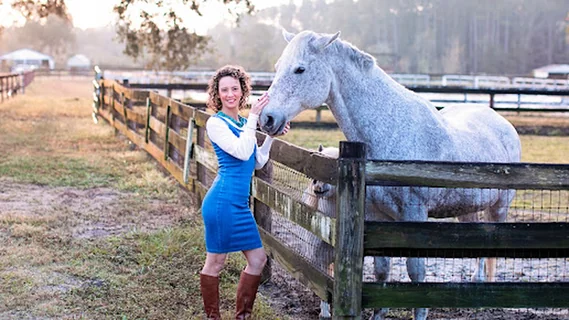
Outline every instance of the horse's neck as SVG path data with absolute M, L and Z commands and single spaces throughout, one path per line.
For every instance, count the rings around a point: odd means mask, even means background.
M 375 68 L 371 73 L 365 75 L 355 70 L 346 69 L 338 70 L 334 78 L 330 95 L 327 102 L 339 126 L 348 140 L 365 142 L 369 145 L 381 144 L 381 151 L 374 150 L 374 155 L 393 159 L 406 157 L 405 150 L 400 150 L 400 139 L 412 140 L 413 136 L 423 134 L 422 129 L 438 131 L 437 134 L 444 135 L 442 120 L 434 107 L 427 101 L 398 84 L 379 68 Z M 413 122 L 417 122 L 416 126 Z

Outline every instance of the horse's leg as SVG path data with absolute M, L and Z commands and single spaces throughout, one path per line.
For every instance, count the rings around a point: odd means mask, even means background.
M 409 198 L 408 203 L 403 206 L 402 216 L 402 220 L 408 222 L 412 221 L 419 222 L 427 221 L 428 215 L 427 209 L 425 205 L 424 198 L 422 198 L 422 193 L 412 194 Z M 411 258 L 411 257 L 406 260 L 407 271 L 412 282 L 424 282 L 425 276 L 426 275 L 424 258 Z M 414 308 L 414 320 L 426 320 L 428 315 L 428 308 Z
M 334 275 L 334 251 L 332 246 L 326 243 L 319 239 L 320 240 L 316 250 L 317 254 L 318 260 L 322 262 L 321 267 L 324 267 L 329 275 L 333 277 Z M 329 319 L 333 318 L 332 317 L 331 312 L 331 308 L 329 303 L 321 299 L 320 305 L 320 309 L 319 320 Z
M 406 262 L 408 274 L 410 278 L 413 282 L 423 282 L 425 277 L 425 262 L 423 258 L 407 258 Z M 414 311 L 414 320 L 426 320 L 428 313 L 428 308 L 415 308 Z
M 374 257 L 374 273 L 376 282 L 385 282 L 389 280 L 390 272 L 391 267 L 390 258 L 386 257 Z M 386 316 L 389 309 L 387 308 L 381 308 L 377 309 L 374 309 L 374 312 L 370 320 L 384 320 Z
M 510 204 L 513 199 L 515 195 L 515 191 L 511 190 L 500 190 L 500 195 L 499 200 L 485 211 L 485 217 L 486 221 L 491 222 L 505 222 L 506 220 Z M 496 266 L 496 258 L 488 258 L 487 261 L 485 270 L 487 281 L 495 282 Z
M 485 273 L 487 261 L 486 262 L 487 259 L 483 257 L 477 259 L 477 268 L 475 272 L 472 276 L 471 281 L 476 282 L 484 282 L 486 279 Z M 478 212 L 474 212 L 466 215 L 463 215 L 456 218 L 461 222 L 480 222 L 479 216 Z

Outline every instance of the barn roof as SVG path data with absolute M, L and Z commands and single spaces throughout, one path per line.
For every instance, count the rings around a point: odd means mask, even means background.
M 46 60 L 53 61 L 52 57 L 30 49 L 20 49 L 0 56 L 0 60 Z
M 90 67 L 91 63 L 89 59 L 85 55 L 81 54 L 76 54 L 67 60 L 67 66 L 70 67 Z
M 566 75 L 569 74 L 569 64 L 550 64 L 552 65 L 547 65 L 533 70 L 534 75 L 537 77 L 547 78 L 550 74 Z

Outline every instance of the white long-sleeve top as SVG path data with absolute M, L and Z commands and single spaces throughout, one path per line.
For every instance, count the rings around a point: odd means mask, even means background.
M 232 122 L 228 121 L 231 125 L 238 129 L 243 130 L 239 137 L 235 136 L 225 121 L 216 117 L 210 117 L 206 123 L 206 131 L 209 138 L 213 142 L 218 145 L 221 149 L 234 157 L 244 161 L 248 160 L 253 152 L 257 143 L 256 134 L 256 126 L 258 119 L 258 115 L 250 113 L 248 117 L 247 122 L 243 128 L 240 128 Z M 255 169 L 261 169 L 267 163 L 271 146 L 273 141 L 273 137 L 267 136 L 262 146 L 257 148 Z

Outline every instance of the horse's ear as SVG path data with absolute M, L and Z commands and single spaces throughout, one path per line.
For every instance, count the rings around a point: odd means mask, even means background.
M 321 143 L 318 148 L 318 152 L 322 152 L 323 148 L 323 146 Z
M 332 35 L 324 35 L 315 41 L 314 44 L 315 48 L 319 50 L 322 50 L 328 46 L 336 40 L 340 35 L 340 31 L 338 31 L 338 32 Z
M 290 42 L 294 37 L 296 35 L 287 31 L 283 28 L 282 30 L 282 34 L 285 40 L 289 43 L 290 43 Z

